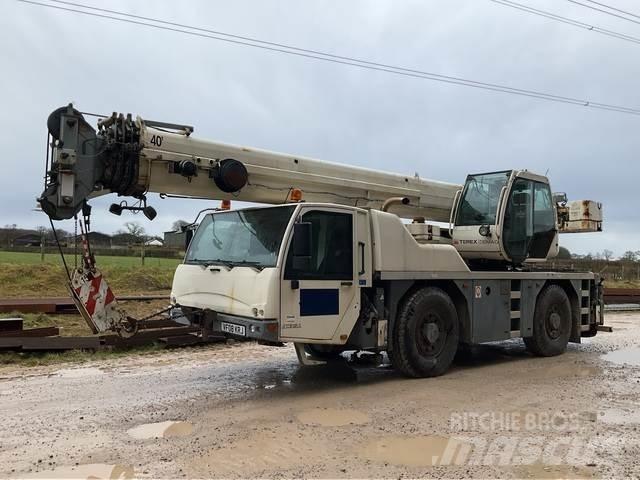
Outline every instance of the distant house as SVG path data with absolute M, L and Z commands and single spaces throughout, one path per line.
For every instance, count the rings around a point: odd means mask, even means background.
M 25 233 L 13 238 L 11 242 L 13 246 L 19 246 L 23 247 L 28 246 L 34 246 L 32 247 L 40 246 L 42 238 L 41 234 L 37 232 L 32 233 Z M 45 241 L 45 245 L 50 242 Z
M 99 247 L 104 248 L 112 248 L 112 238 L 110 235 L 99 232 L 92 231 L 87 234 L 88 239 L 91 247 L 95 248 Z M 82 242 L 82 236 L 78 236 L 77 239 L 79 246 Z
M 12 246 L 15 239 L 24 235 L 29 234 L 40 234 L 36 230 L 28 229 L 17 228 L 11 227 L 0 228 L 0 245 L 3 247 L 8 247 Z
M 112 236 L 112 244 L 113 248 L 123 247 L 127 247 L 133 245 L 138 245 L 141 243 L 139 238 L 129 233 L 117 233 Z
M 178 231 L 168 231 L 163 233 L 164 243 L 165 247 L 180 248 L 184 248 L 186 240 L 186 232 Z
M 145 242 L 145 245 L 148 246 L 163 246 L 163 242 L 157 238 L 153 238 Z
M 40 247 L 42 232 L 34 229 L 28 229 L 20 228 L 16 227 L 0 228 L 0 248 L 5 247 Z M 57 246 L 55 239 L 51 231 L 47 229 L 45 233 L 45 246 Z M 68 233 L 60 229 L 57 232 L 61 245 L 65 247 L 69 240 Z

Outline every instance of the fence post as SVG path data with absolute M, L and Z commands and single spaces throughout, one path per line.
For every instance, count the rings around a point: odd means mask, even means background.
M 145 244 L 144 239 L 141 244 L 141 263 L 144 267 L 145 263 Z
M 45 236 L 45 232 L 46 231 L 42 230 L 41 235 L 40 249 L 41 263 L 44 263 L 45 259 L 45 244 L 46 240 Z

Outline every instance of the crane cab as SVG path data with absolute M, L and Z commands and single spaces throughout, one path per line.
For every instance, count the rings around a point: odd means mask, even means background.
M 456 194 L 452 215 L 451 230 L 452 242 L 463 258 L 471 263 L 478 261 L 497 261 L 514 265 L 519 265 L 525 262 L 540 262 L 557 255 L 558 249 L 558 238 L 557 215 L 548 179 L 524 170 L 509 170 L 480 174 L 469 175 L 462 190 Z

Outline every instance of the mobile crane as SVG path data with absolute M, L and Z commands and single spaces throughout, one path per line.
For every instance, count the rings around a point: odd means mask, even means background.
M 530 352 L 543 356 L 557 355 L 585 336 L 594 336 L 603 321 L 603 291 L 598 274 L 531 270 L 531 264 L 548 260 L 558 254 L 558 233 L 601 231 L 602 205 L 592 201 L 568 202 L 565 194 L 552 194 L 547 178 L 523 169 L 468 175 L 463 186 L 448 183 L 196 139 L 191 126 L 152 121 L 116 113 L 97 122 L 97 132 L 72 105 L 54 110 L 47 121 L 52 155 L 39 205 L 52 220 L 69 219 L 80 213 L 89 218 L 88 199 L 111 192 L 137 201 L 133 206 L 124 200 L 111 206 L 112 213 L 138 209 L 152 220 L 156 211 L 147 204 L 147 194 L 256 202 L 271 206 L 204 212 L 174 277 L 170 301 L 193 323 L 227 337 L 251 339 L 273 346 L 293 341 L 300 363 L 307 365 L 328 360 L 348 350 L 388 354 L 393 366 L 409 377 L 439 376 L 448 369 L 460 344 L 473 344 L 522 337 Z M 126 336 L 135 333 L 137 321 L 123 314 L 87 251 L 85 264 L 69 279 L 72 297 L 94 331 L 115 330 Z

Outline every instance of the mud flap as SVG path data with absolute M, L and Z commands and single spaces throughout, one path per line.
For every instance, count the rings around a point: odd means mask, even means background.
M 308 354 L 305 349 L 305 344 L 296 342 L 294 345 L 297 357 L 300 365 L 305 366 L 312 366 L 325 365 L 327 364 L 326 360 L 316 358 Z

